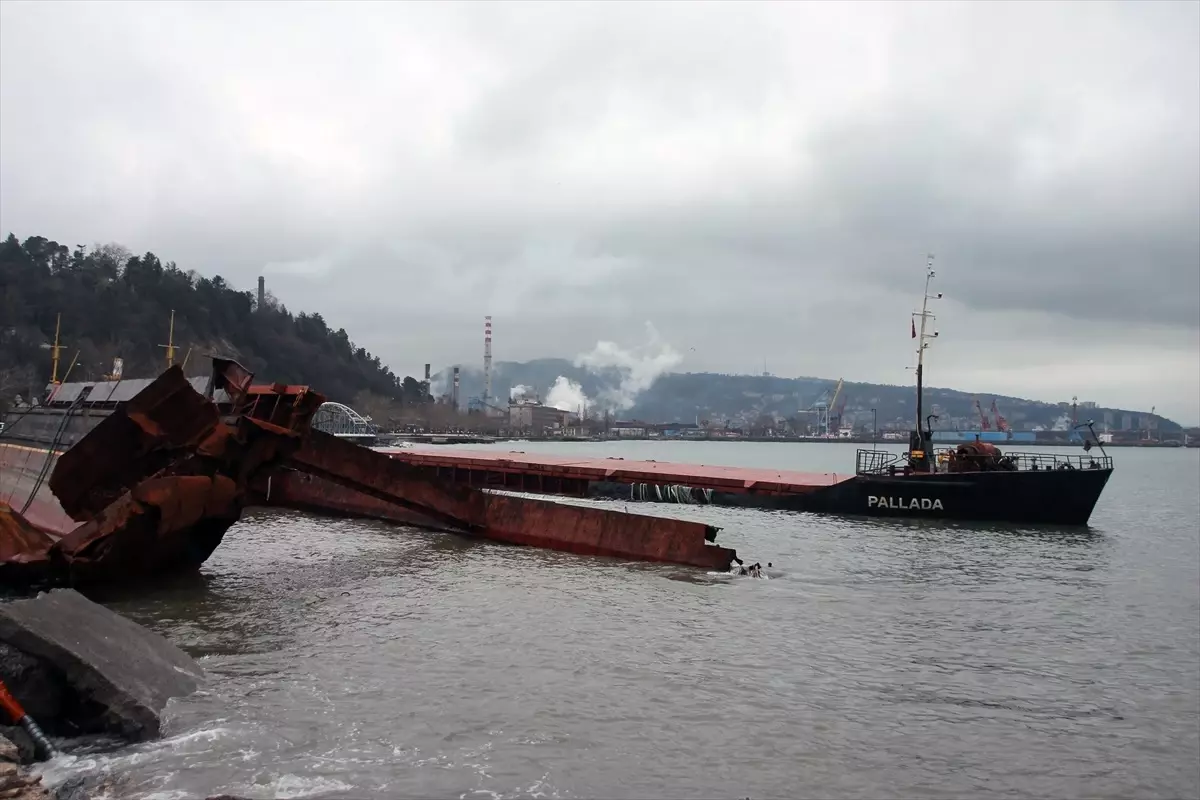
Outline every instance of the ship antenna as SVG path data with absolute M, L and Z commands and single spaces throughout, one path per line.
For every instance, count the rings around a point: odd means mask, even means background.
M 934 255 L 930 253 L 927 257 L 927 272 L 921 312 L 914 314 L 913 332 L 918 339 L 918 358 L 916 371 L 917 375 L 916 431 L 910 446 L 910 458 L 915 469 L 924 469 L 928 462 L 927 448 L 932 431 L 922 431 L 923 403 L 923 365 L 924 353 L 929 344 L 928 340 L 935 338 L 940 334 L 935 330 L 931 333 L 927 332 L 930 321 L 936 318 L 928 309 L 929 300 L 942 298 L 942 293 L 930 295 L 930 284 L 936 274 L 933 268 Z M 920 318 L 919 334 L 914 320 Z

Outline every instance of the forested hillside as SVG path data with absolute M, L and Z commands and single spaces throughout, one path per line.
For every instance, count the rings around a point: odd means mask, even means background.
M 54 339 L 56 315 L 61 314 L 62 363 L 58 379 L 78 353 L 71 380 L 98 380 L 109 370 L 114 356 L 124 359 L 124 377 L 154 377 L 165 367 L 165 348 L 172 309 L 175 314 L 176 364 L 186 359 L 189 375 L 206 374 L 209 353 L 234 357 L 263 380 L 312 385 L 332 400 L 351 403 L 364 392 L 413 405 L 426 400 L 421 383 L 410 377 L 402 380 L 366 350 L 354 344 L 344 329 L 330 330 L 319 313 L 293 313 L 269 297 L 260 309 L 255 293 L 233 289 L 219 276 L 205 277 L 161 260 L 151 252 L 137 257 L 118 245 L 74 249 L 36 235 L 21 242 L 12 234 L 0 246 L 0 405 L 11 402 L 14 395 L 42 387 L 50 377 L 50 345 Z

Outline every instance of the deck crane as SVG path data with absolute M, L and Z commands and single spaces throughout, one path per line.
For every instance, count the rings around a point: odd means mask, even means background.
M 981 431 L 991 431 L 991 423 L 983 411 L 978 398 L 974 398 L 974 405 L 977 411 L 980 421 Z
M 991 410 L 995 420 L 997 430 L 1001 432 L 1009 432 L 1010 428 L 1005 417 L 998 411 L 997 405 L 997 401 L 993 399 Z

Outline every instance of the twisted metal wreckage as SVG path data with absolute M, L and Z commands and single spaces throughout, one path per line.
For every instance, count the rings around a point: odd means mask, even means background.
M 59 457 L 48 484 L 65 514 L 79 524 L 72 530 L 53 530 L 0 502 L 0 586 L 71 585 L 142 578 L 199 567 L 212 553 L 247 506 L 268 505 L 383 519 L 505 542 L 573 552 L 729 570 L 736 552 L 712 544 L 718 529 L 705 524 L 492 493 L 439 480 L 383 454 L 311 428 L 311 420 L 325 397 L 303 386 L 253 385 L 253 375 L 234 360 L 216 358 L 205 396 L 191 386 L 178 366 L 168 369 Z

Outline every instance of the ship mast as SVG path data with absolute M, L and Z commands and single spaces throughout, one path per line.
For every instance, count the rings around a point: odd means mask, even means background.
M 57 375 L 58 365 L 59 367 L 60 351 L 66 347 L 61 345 L 59 340 L 60 336 L 61 312 L 56 317 L 56 327 L 54 343 L 51 348 L 52 356 L 52 374 L 51 383 L 56 385 L 58 384 Z
M 174 357 L 176 348 L 173 343 L 173 336 L 175 311 L 172 309 L 170 315 L 168 344 L 158 346 L 166 349 L 166 361 L 168 370 L 173 365 Z
M 927 463 L 926 449 L 928 444 L 922 425 L 923 417 L 923 366 L 924 352 L 929 345 L 928 340 L 938 337 L 938 331 L 928 332 L 929 324 L 936 317 L 928 310 L 929 300 L 942 298 L 942 293 L 930 294 L 930 283 L 935 274 L 933 267 L 934 256 L 931 254 L 927 256 L 927 272 L 921 312 L 914 314 L 914 334 L 917 330 L 915 318 L 920 318 L 919 334 L 917 333 L 918 342 L 916 376 L 917 393 L 916 402 L 916 422 L 915 433 L 910 448 L 911 455 L 914 462 L 914 467 L 919 467 Z

